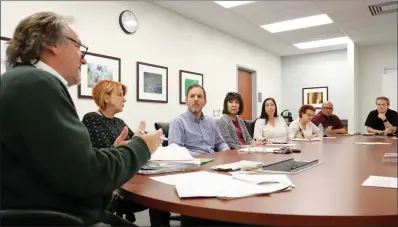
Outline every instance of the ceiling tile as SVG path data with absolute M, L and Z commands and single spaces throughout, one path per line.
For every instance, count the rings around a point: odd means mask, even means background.
M 341 32 L 341 30 L 336 24 L 332 23 L 333 24 L 330 24 L 319 26 L 302 29 L 304 30 L 311 35 L 317 35 L 326 33 Z
M 355 20 L 358 18 L 372 17 L 371 16 L 369 9 L 365 6 L 359 8 L 347 10 L 335 11 L 327 13 L 327 14 L 333 21 L 337 23 L 344 22 L 348 21 Z
M 356 18 L 351 19 L 353 20 L 348 20 L 343 22 L 339 22 L 335 23 L 336 25 L 337 26 L 344 30 L 347 29 L 353 29 L 355 28 L 373 26 L 374 24 L 372 18 L 367 16 L 368 17 Z
M 346 10 L 354 10 L 357 8 L 361 7 L 363 4 L 361 0 L 348 0 L 350 1 L 344 0 L 335 0 L 333 1 L 314 1 L 315 4 L 322 9 L 322 11 L 326 12 L 326 13 L 330 12 Z
M 287 41 L 288 42 L 292 44 L 294 43 L 301 42 L 301 40 L 306 40 L 312 37 L 306 32 L 302 29 L 298 29 L 300 30 L 295 30 L 284 32 L 279 33 L 275 33 L 275 34 L 277 37 Z
M 384 24 L 393 24 L 397 25 L 397 21 L 398 17 L 396 11 L 395 13 L 381 14 L 382 15 L 372 16 L 372 18 L 373 22 L 377 25 Z

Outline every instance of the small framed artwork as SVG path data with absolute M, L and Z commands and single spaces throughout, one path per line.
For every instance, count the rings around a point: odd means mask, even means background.
M 6 58 L 6 49 L 7 45 L 6 42 L 10 40 L 10 38 L 2 37 L 0 37 L 1 45 L 1 72 L 0 74 L 2 74 L 7 71 Z
M 87 52 L 85 59 L 87 62 L 87 64 L 81 66 L 81 82 L 78 86 L 78 98 L 85 98 L 92 99 L 92 89 L 99 81 L 104 80 L 111 80 L 121 82 L 121 58 L 114 57 L 98 54 Z
M 179 72 L 179 82 L 180 92 L 179 90 L 180 96 L 179 94 L 180 100 L 180 104 L 185 104 L 186 94 L 187 90 L 191 85 L 196 84 L 203 86 L 203 74 L 192 72 L 181 70 Z
M 168 67 L 152 64 L 141 62 L 137 62 L 137 101 L 144 102 L 168 103 Z
M 326 101 L 328 101 L 328 87 L 310 87 L 308 88 L 303 88 L 302 91 L 302 99 L 303 105 L 308 104 L 309 104 L 313 106 L 317 109 L 319 109 L 322 107 L 322 103 Z

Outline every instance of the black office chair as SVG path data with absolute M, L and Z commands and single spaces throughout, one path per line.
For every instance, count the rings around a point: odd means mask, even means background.
M 249 133 L 252 138 L 254 133 L 254 128 L 256 120 L 244 120 L 244 122 Z
M 0 210 L 0 226 L 83 226 L 83 223 L 81 219 L 76 217 L 69 214 L 64 213 L 56 211 L 46 210 L 16 210 L 18 209 L 13 210 Z
M 168 137 L 168 135 L 170 123 L 160 122 L 156 122 L 154 125 L 156 130 L 160 129 L 160 127 L 163 131 L 163 133 L 167 139 Z M 168 141 L 163 141 L 162 146 L 168 146 Z
M 282 111 L 280 115 L 283 117 L 287 124 L 289 126 L 292 121 L 293 121 L 292 114 L 289 110 L 285 109 L 287 110 Z

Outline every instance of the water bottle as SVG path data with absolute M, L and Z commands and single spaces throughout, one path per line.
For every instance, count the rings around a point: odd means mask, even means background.
M 324 128 L 322 124 L 323 123 L 319 124 L 318 129 L 319 127 L 319 137 L 322 139 L 324 135 Z

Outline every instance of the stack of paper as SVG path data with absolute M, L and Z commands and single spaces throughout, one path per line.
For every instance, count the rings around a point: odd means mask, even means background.
M 250 183 L 260 185 L 265 185 L 282 183 L 287 184 L 291 187 L 294 188 L 295 186 L 288 177 L 284 174 L 254 174 L 242 172 L 233 172 L 235 173 L 231 173 L 233 178 L 239 180 Z
M 386 188 L 398 188 L 398 178 L 390 177 L 373 176 L 369 176 L 363 183 L 362 186 L 383 187 Z
M 161 173 L 182 171 L 192 169 L 198 169 L 201 163 L 200 160 L 194 158 L 185 147 L 181 147 L 174 144 L 172 144 L 167 147 L 160 147 L 152 154 L 151 158 L 139 171 L 139 173 L 144 174 L 154 174 Z
M 354 142 L 355 144 L 364 145 L 389 145 L 392 143 L 380 142 Z
M 177 193 L 180 198 L 204 197 L 233 198 L 238 198 L 257 195 L 268 194 L 288 189 L 292 184 L 287 182 L 259 185 L 235 179 L 231 176 L 203 171 L 197 172 L 168 175 L 165 176 L 151 177 L 151 179 L 168 184 L 175 185 Z
M 215 197 L 228 199 L 237 198 L 252 196 L 269 194 L 284 190 L 290 187 L 289 185 L 284 183 L 264 185 L 264 186 L 249 183 L 233 179 L 230 178 L 213 184 L 205 184 L 198 182 L 188 182 L 175 185 L 177 193 L 180 198 L 207 197 Z
M 292 141 L 304 141 L 309 142 L 316 141 L 320 141 L 320 138 L 317 137 L 315 138 L 302 139 L 298 138 L 292 139 Z
M 217 170 L 226 171 L 245 170 L 250 170 L 259 168 L 263 166 L 265 164 L 261 162 L 248 161 L 246 160 L 241 160 L 241 161 L 233 163 L 219 165 L 211 167 L 212 169 Z
M 398 162 L 398 153 L 385 153 L 383 157 L 382 162 Z
M 273 147 L 266 147 L 260 146 L 256 146 L 254 147 L 247 147 L 239 149 L 238 152 L 245 152 L 262 153 L 273 153 L 275 149 L 279 149 L 281 148 Z

